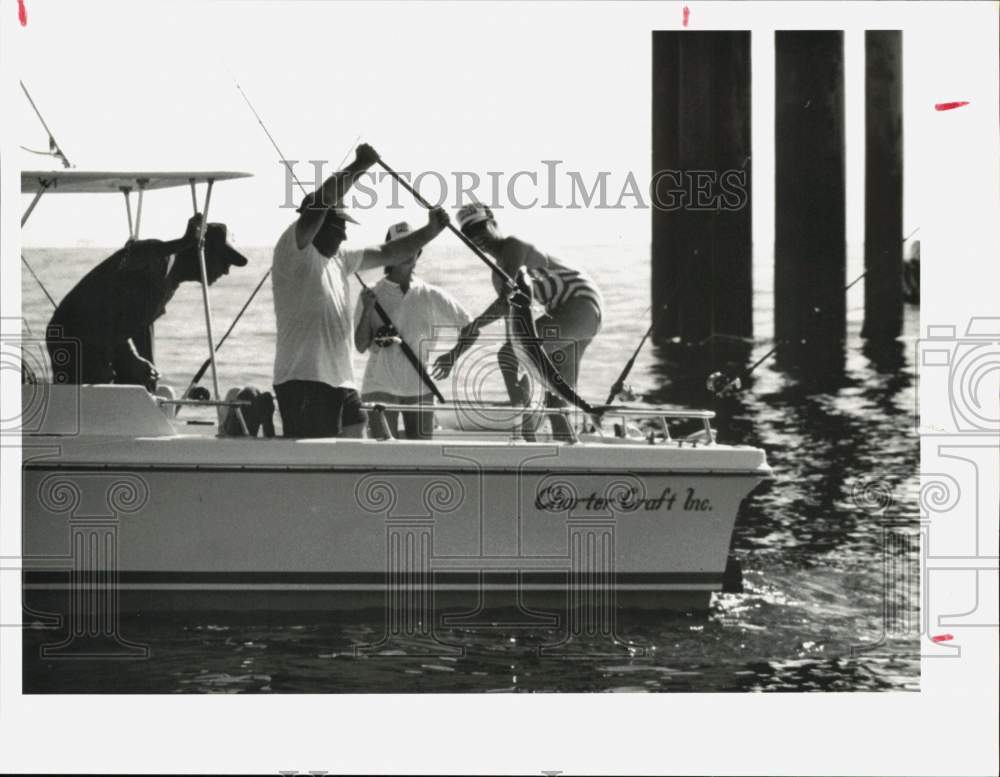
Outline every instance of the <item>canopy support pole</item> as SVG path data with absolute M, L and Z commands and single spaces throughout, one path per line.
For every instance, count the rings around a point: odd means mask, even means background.
M 134 230 L 131 237 L 134 241 L 139 239 L 142 212 L 145 188 L 149 181 L 145 178 L 136 178 L 137 192 L 137 203 Z M 155 363 L 155 323 L 150 323 L 147 328 L 147 336 L 149 353 L 147 357 L 150 361 Z
M 126 209 L 128 224 L 129 238 L 130 240 L 134 238 L 133 222 L 130 197 L 131 187 L 120 187 L 125 199 Z
M 204 247 L 208 215 L 214 179 L 208 179 L 202 223 L 198 240 L 198 254 L 201 277 L 203 304 L 208 342 L 214 395 L 216 401 L 221 399 L 218 382 L 212 323 L 211 307 L 208 287 L 209 287 Z M 192 178 L 190 182 L 194 212 L 198 213 L 196 190 L 196 181 Z
M 148 179 L 137 179 L 137 205 L 134 230 L 133 235 L 133 239 L 138 240 L 139 236 L 145 185 L 148 183 Z
M 211 307 L 208 287 L 209 287 L 204 247 L 211 196 L 214 183 L 214 179 L 208 178 L 203 217 L 198 243 L 198 253 L 201 277 L 202 294 L 211 367 L 214 396 L 215 401 L 221 401 L 215 357 L 215 346 L 212 325 Z M 249 432 L 241 407 L 236 407 L 235 412 L 243 433 L 249 437 Z M 190 182 L 195 212 L 197 214 L 196 181 L 191 178 Z

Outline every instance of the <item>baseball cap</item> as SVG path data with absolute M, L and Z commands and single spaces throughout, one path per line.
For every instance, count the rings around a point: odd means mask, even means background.
M 488 207 L 480 203 L 472 203 L 459 209 L 456 216 L 459 226 L 463 231 L 468 227 L 482 222 L 491 221 L 496 222 L 492 210 Z
M 224 223 L 210 223 L 206 225 L 205 236 L 205 244 L 206 254 L 223 259 L 233 266 L 246 266 L 248 262 L 247 258 L 237 251 L 227 241 L 228 228 Z
M 389 227 L 386 234 L 385 239 L 386 243 L 391 242 L 413 232 L 410 226 L 407 222 L 400 222 Z

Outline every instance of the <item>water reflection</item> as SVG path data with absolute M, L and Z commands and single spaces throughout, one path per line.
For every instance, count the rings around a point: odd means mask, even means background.
M 859 484 L 880 480 L 888 493 L 907 493 L 907 482 L 917 477 L 918 450 L 909 415 L 913 400 L 913 370 L 906 341 L 862 342 L 855 326 L 844 342 L 831 337 L 818 343 L 785 344 L 746 376 L 745 372 L 772 349 L 769 343 L 741 349 L 737 343 L 714 343 L 697 349 L 664 342 L 653 346 L 650 373 L 656 384 L 644 395 L 648 402 L 713 409 L 720 441 L 764 447 L 775 473 L 775 480 L 761 488 L 741 512 L 734 544 L 735 554 L 752 567 L 759 559 L 761 551 L 793 551 L 800 565 L 828 564 L 832 559 L 868 562 L 880 553 L 882 519 L 916 517 L 916 506 L 906 499 L 891 500 L 885 509 L 861 509 L 855 499 Z M 706 376 L 717 370 L 742 379 L 742 389 L 725 396 L 713 396 L 705 387 Z M 911 330 L 915 326 L 917 310 L 907 310 Z

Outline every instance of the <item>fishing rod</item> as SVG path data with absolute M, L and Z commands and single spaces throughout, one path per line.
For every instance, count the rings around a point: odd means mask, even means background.
M 245 312 L 270 275 L 270 268 L 264 275 L 231 323 L 227 330 L 216 344 L 214 350 L 217 353 Z M 203 363 L 192 379 L 187 389 L 182 396 L 187 397 L 191 391 L 199 382 L 211 364 L 211 357 L 208 357 Z
M 49 152 L 40 152 L 29 149 L 24 149 L 30 152 L 45 155 L 45 154 L 58 157 L 66 169 L 73 167 L 55 139 L 54 136 L 36 105 L 22 79 L 19 83 L 30 104 L 48 136 L 49 142 Z
M 735 391 L 742 388 L 742 379 L 746 378 L 785 344 L 786 340 L 780 340 L 772 348 L 741 374 L 729 380 L 721 371 L 714 372 L 707 377 L 706 388 L 716 396 L 720 396 L 731 390 Z M 845 287 L 843 291 L 845 293 L 867 276 L 869 271 L 865 270 Z M 920 230 L 919 226 L 900 241 L 904 243 Z M 814 314 L 819 312 L 819 309 L 815 309 Z
M 592 417 L 599 419 L 605 411 L 605 407 L 594 407 L 581 397 L 576 392 L 565 380 L 552 362 L 550 357 L 540 346 L 541 339 L 538 337 L 531 314 L 531 297 L 529 288 L 524 288 L 527 282 L 519 272 L 518 283 L 491 259 L 463 233 L 450 222 L 446 225 L 482 261 L 500 278 L 511 296 L 509 301 L 513 316 L 531 336 L 523 340 L 527 348 L 549 384 L 566 399 Z M 378 156 L 375 162 L 407 190 L 424 208 L 431 210 L 433 206 L 412 186 Z
M 788 341 L 784 339 L 777 341 L 772 348 L 738 376 L 729 379 L 720 371 L 714 372 L 707 377 L 706 388 L 716 396 L 721 396 L 730 391 L 736 391 L 742 388 L 742 381 L 748 377 L 760 366 L 780 349 Z M 866 270 L 842 289 L 845 293 L 867 275 Z M 819 308 L 814 308 L 814 315 L 819 312 Z
M 255 117 L 273 147 L 277 153 L 281 162 L 285 165 L 291 175 L 294 182 L 298 185 L 304 196 L 309 195 L 304 186 L 295 175 L 293 170 L 287 161 L 287 157 L 282 153 L 275 140 L 267 128 L 259 114 L 235 77 L 233 77 L 234 84 Z M 350 148 L 347 153 L 350 154 Z
M 667 311 L 669 306 L 677 292 L 676 288 L 669 301 L 663 305 L 658 314 L 652 321 L 632 355 L 623 368 L 618 377 L 612 385 L 609 391 L 608 397 L 605 404 L 610 405 L 623 389 L 624 383 L 632 369 L 636 359 L 644 345 L 652 333 Z
M 374 301 L 374 309 L 387 327 L 391 327 L 397 334 L 400 346 L 407 359 L 418 373 L 425 384 L 442 404 L 447 402 L 443 395 L 420 361 L 415 353 L 395 327 L 387 313 L 372 292 Z M 371 291 L 370 287 L 362 280 L 359 274 L 355 273 L 356 278 L 363 289 L 367 291 Z

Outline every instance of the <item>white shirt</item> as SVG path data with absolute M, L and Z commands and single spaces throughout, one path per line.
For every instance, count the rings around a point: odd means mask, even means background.
M 471 320 L 468 313 L 448 292 L 412 277 L 407 293 L 403 293 L 399 285 L 384 278 L 372 287 L 380 304 L 393 322 L 402 338 L 411 348 L 425 367 L 436 338 L 445 330 L 464 326 Z M 368 350 L 369 357 L 364 374 L 362 396 L 380 392 L 402 397 L 415 397 L 429 394 L 430 390 L 397 344 L 384 347 L 372 343 Z M 373 307 L 369 315 L 372 330 L 376 331 L 385 324 Z M 355 321 L 360 322 L 364 309 L 359 296 Z
M 331 258 L 324 257 L 311 243 L 303 249 L 297 248 L 294 222 L 283 232 L 273 250 L 272 281 L 277 334 L 274 367 L 274 386 L 290 380 L 305 380 L 325 383 L 333 387 L 356 388 L 352 364 L 353 329 L 349 277 L 359 270 L 364 257 L 364 250 L 339 251 Z

